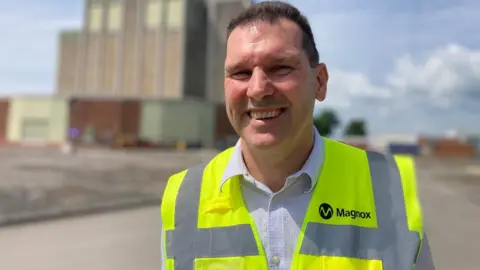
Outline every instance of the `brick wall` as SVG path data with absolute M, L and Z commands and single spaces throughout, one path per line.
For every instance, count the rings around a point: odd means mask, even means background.
M 432 155 L 436 156 L 445 157 L 473 157 L 476 151 L 474 146 L 465 142 L 460 141 L 455 139 L 440 139 L 433 143 L 432 151 Z
M 114 136 L 119 135 L 137 137 L 139 132 L 140 116 L 141 107 L 139 102 L 134 100 L 104 100 L 82 99 L 76 99 L 71 102 L 70 107 L 69 127 L 78 129 L 82 135 L 89 126 L 95 128 L 95 138 L 98 144 L 110 144 L 113 140 Z
M 6 99 L 0 99 L 0 143 L 3 143 L 6 139 L 8 122 L 9 108 L 9 101 Z

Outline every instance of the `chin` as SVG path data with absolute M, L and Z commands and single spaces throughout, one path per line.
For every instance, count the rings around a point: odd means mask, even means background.
M 256 134 L 248 135 L 244 137 L 244 141 L 245 139 L 251 147 L 252 146 L 256 148 L 261 148 L 266 149 L 275 147 L 281 144 L 281 140 L 278 135 L 276 135 L 268 133 L 264 133 L 262 134 Z

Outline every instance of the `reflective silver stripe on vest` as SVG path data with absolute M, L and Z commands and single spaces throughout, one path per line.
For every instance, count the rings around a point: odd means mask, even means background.
M 402 184 L 397 165 L 392 156 L 371 152 L 367 152 L 370 169 L 375 205 L 378 228 L 367 228 L 355 226 L 343 226 L 315 223 L 308 223 L 300 251 L 301 254 L 314 255 L 318 256 L 325 255 L 367 259 L 377 259 L 383 261 L 383 270 L 401 270 L 412 269 L 420 241 L 418 232 L 409 231 L 406 215 Z
M 180 186 L 176 200 L 175 215 L 175 229 L 166 231 L 167 258 L 174 258 L 174 270 L 194 270 L 194 258 L 208 258 L 259 255 L 259 253 L 252 229 L 251 224 L 204 229 L 197 228 L 198 220 L 198 208 L 203 171 L 207 164 L 200 164 L 188 170 Z

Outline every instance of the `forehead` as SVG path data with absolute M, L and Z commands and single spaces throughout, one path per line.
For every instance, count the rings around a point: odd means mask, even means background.
M 256 58 L 258 60 L 284 55 L 299 55 L 302 49 L 302 33 L 299 27 L 294 23 L 288 20 L 282 19 L 272 23 L 261 21 L 255 21 L 238 27 L 233 30 L 227 42 L 226 62 L 236 62 L 240 59 Z

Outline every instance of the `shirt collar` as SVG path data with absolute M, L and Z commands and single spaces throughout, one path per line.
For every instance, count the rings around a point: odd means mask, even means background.
M 295 178 L 305 174 L 309 176 L 311 182 L 311 186 L 308 192 L 312 191 L 315 186 L 317 182 L 320 170 L 324 160 L 324 150 L 323 139 L 320 135 L 316 128 L 314 128 L 314 143 L 313 148 L 307 160 L 302 169 L 295 173 L 289 176 L 288 178 Z M 242 176 L 248 176 L 249 174 L 248 170 L 243 160 L 240 145 L 242 140 L 238 140 L 233 150 L 230 158 L 228 162 L 225 170 L 220 184 L 220 188 L 230 179 L 235 176 L 241 175 Z

